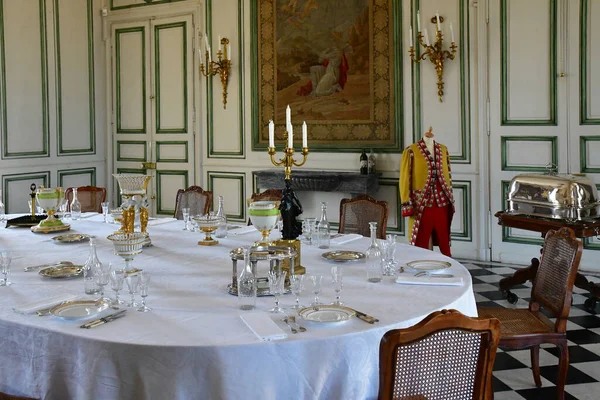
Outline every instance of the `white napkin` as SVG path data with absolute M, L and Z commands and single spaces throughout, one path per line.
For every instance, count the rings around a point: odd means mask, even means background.
M 242 314 L 241 318 L 259 339 L 266 341 L 278 340 L 287 338 L 287 334 L 278 326 L 275 323 L 269 316 L 269 315 L 263 312 L 249 312 L 251 313 Z
M 340 245 L 359 239 L 363 237 L 362 235 L 358 234 L 337 234 L 341 236 L 333 235 L 336 237 L 332 237 L 330 243 L 332 245 Z
M 243 226 L 243 227 L 231 230 L 228 230 L 228 234 L 235 235 L 242 235 L 254 232 L 258 232 L 258 230 L 252 225 L 248 225 L 250 226 Z
M 13 310 L 18 313 L 25 314 L 29 314 L 34 313 L 39 310 L 50 308 L 60 304 L 66 301 L 74 300 L 78 296 L 74 295 L 69 295 L 64 294 L 57 296 L 40 300 L 17 307 L 13 307 Z
M 150 219 L 148 222 L 148 226 L 154 226 L 170 222 L 177 221 L 177 219 L 172 217 L 166 217 L 168 218 L 164 218 Z
M 462 277 L 436 277 L 435 275 L 415 277 L 411 275 L 399 275 L 396 280 L 396 283 L 402 284 L 415 285 L 428 285 L 451 286 L 463 286 L 463 281 Z

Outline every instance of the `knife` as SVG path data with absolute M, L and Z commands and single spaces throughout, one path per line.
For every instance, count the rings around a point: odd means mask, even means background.
M 50 263 L 33 266 L 29 266 L 24 268 L 24 271 L 27 272 L 38 269 L 42 268 L 51 267 L 64 266 L 68 265 L 72 265 L 72 262 L 66 261 L 60 261 L 58 262 Z
M 367 314 L 359 311 L 355 309 L 352 309 L 356 314 L 358 318 L 368 323 L 373 324 L 376 322 L 379 322 L 379 320 L 374 317 Z
M 91 328 L 107 323 L 124 316 L 127 310 L 122 310 L 117 312 L 101 318 L 91 321 L 80 326 L 80 328 L 90 329 Z

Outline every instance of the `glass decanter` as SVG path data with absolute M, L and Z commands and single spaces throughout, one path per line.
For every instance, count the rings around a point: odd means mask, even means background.
M 381 281 L 383 276 L 382 259 L 382 253 L 380 248 L 377 242 L 377 222 L 369 222 L 370 230 L 371 243 L 365 253 L 366 255 L 367 277 L 368 281 L 376 283 Z
M 227 238 L 227 218 L 224 209 L 224 200 L 223 196 L 218 196 L 218 208 L 216 216 L 221 218 L 217 229 L 215 233 L 215 237 L 220 238 Z
M 71 215 L 72 220 L 79 220 L 81 217 L 81 204 L 77 196 L 77 188 L 73 188 L 73 199 L 70 205 Z
M 250 257 L 250 247 L 243 247 L 244 261 L 244 265 L 240 272 L 238 270 L 237 283 L 238 302 L 241 310 L 251 310 L 255 308 L 257 293 L 257 281 L 251 266 Z
M 88 258 L 83 268 L 85 294 L 95 294 L 100 293 L 100 289 L 97 282 L 96 276 L 99 272 L 102 265 L 98 258 L 96 251 L 96 238 L 90 236 L 90 249 Z
M 327 218 L 326 210 L 327 210 L 327 202 L 321 202 L 321 216 L 317 226 L 318 238 L 318 247 L 321 249 L 326 249 L 330 247 L 330 236 L 331 228 Z

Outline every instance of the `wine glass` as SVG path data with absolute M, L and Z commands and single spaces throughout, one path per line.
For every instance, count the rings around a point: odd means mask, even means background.
M 140 279 L 139 278 L 139 273 L 128 273 L 125 279 L 131 298 L 130 302 L 126 304 L 129 307 L 135 307 L 139 306 L 139 303 L 136 303 L 135 300 L 134 296 L 138 289 Z
M 190 208 L 186 207 L 184 208 L 182 208 L 182 217 L 183 215 L 184 226 L 183 230 L 189 231 L 190 230 L 188 226 L 189 225 L 190 215 Z
M 295 305 L 290 308 L 298 310 L 304 307 L 300 305 L 299 296 L 304 288 L 303 283 L 304 275 L 294 274 L 289 277 L 291 288 L 292 293 L 296 296 L 296 301 Z
M 275 298 L 275 306 L 267 311 L 274 313 L 286 313 L 279 305 L 279 297 L 282 293 L 283 295 L 285 278 L 287 273 L 286 271 L 279 272 L 275 270 L 268 273 L 268 280 L 270 292 Z
M 317 244 L 313 242 L 313 241 L 316 231 L 316 218 L 310 217 L 304 219 L 304 229 L 305 231 L 304 236 L 305 240 L 305 244 L 310 245 Z
M 110 278 L 111 288 L 115 293 L 115 300 L 111 302 L 111 305 L 117 307 L 125 302 L 119 299 L 119 291 L 122 290 L 124 281 L 126 274 L 124 270 L 114 270 L 110 272 Z
M 10 267 L 12 260 L 12 253 L 7 250 L 2 250 L 0 253 L 0 273 L 4 274 L 4 279 L 0 282 L 0 286 L 9 286 L 13 283 L 8 280 L 8 275 L 10 271 Z
M 136 310 L 142 312 L 147 312 L 152 310 L 151 308 L 146 306 L 146 302 L 145 299 L 148 295 L 148 288 L 150 280 L 150 273 L 146 271 L 142 271 L 144 272 L 139 273 L 139 289 L 142 300 L 141 307 Z
M 388 249 L 388 255 L 387 257 L 390 268 L 394 271 L 396 271 L 398 264 L 397 260 L 396 262 L 395 260 L 395 256 L 397 239 L 397 235 L 395 234 L 387 234 L 386 238 L 390 245 Z
M 104 264 L 99 263 L 97 267 L 94 275 L 96 283 L 100 289 L 100 294 L 99 301 L 105 301 L 110 302 L 110 299 L 104 297 L 104 287 L 109 283 L 110 279 L 110 274 L 112 266 L 112 263 Z
M 343 287 L 343 268 L 340 266 L 332 266 L 331 271 L 332 281 L 334 289 L 336 293 L 336 300 L 331 304 L 339 306 L 344 304 L 340 299 L 340 293 Z
M 107 220 L 108 214 L 110 203 L 108 202 L 102 202 L 101 204 L 104 223 L 108 223 L 108 218 Z
M 389 258 L 389 250 L 391 246 L 391 242 L 384 239 L 377 239 L 377 242 L 381 251 L 381 264 L 384 276 L 395 276 L 395 271 L 391 268 Z
M 315 296 L 314 300 L 311 304 L 311 306 L 315 307 L 324 304 L 319 301 L 318 295 L 321 293 L 322 289 L 322 282 L 323 276 L 319 275 L 312 275 L 310 277 L 313 287 L 313 292 Z

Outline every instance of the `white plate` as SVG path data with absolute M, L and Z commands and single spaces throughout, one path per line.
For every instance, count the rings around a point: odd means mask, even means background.
M 102 311 L 108 308 L 108 304 L 102 301 L 86 300 L 81 300 L 79 301 L 70 301 L 59 305 L 51 309 L 50 313 L 55 316 L 65 319 L 76 319 L 94 316 L 98 314 Z
M 413 269 L 417 271 L 428 271 L 432 272 L 437 271 L 442 271 L 446 269 L 451 267 L 451 263 L 445 261 L 435 260 L 417 260 L 406 263 L 407 267 Z
M 323 305 L 315 307 L 305 307 L 298 312 L 299 316 L 308 321 L 317 322 L 344 322 L 354 318 L 356 314 L 355 311 L 347 307 L 331 305 Z

